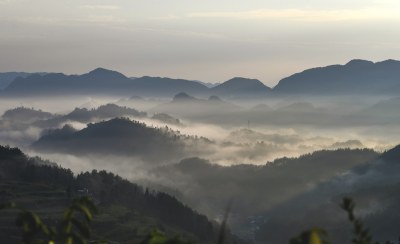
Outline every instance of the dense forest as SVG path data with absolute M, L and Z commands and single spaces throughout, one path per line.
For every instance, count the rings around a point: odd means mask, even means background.
M 272 207 L 282 203 L 328 180 L 336 175 L 341 174 L 358 165 L 362 164 L 379 156 L 378 152 L 368 149 L 339 149 L 335 150 L 323 150 L 293 158 L 283 157 L 262 165 L 243 164 L 228 166 L 221 166 L 201 158 L 187 158 L 176 164 L 161 166 L 150 171 L 163 186 L 168 184 L 171 189 L 179 189 L 182 193 L 183 200 L 191 206 L 201 210 L 201 212 L 218 214 L 219 210 L 224 208 L 229 199 L 234 199 L 234 211 L 244 216 L 259 214 Z M 177 179 L 178 183 L 186 182 L 183 184 L 169 183 L 168 179 Z
M 187 238 L 202 243 L 212 243 L 216 241 L 218 233 L 218 225 L 210 221 L 203 215 L 199 214 L 183 204 L 170 195 L 141 187 L 109 172 L 101 171 L 84 172 L 75 176 L 70 170 L 59 167 L 53 163 L 36 158 L 30 158 L 17 148 L 0 146 L 0 199 L 2 203 L 13 201 L 28 209 L 32 208 L 37 209 L 41 212 L 45 208 L 64 208 L 73 197 L 85 195 L 90 196 L 99 207 L 105 211 L 99 221 L 93 223 L 94 233 L 98 238 L 107 239 L 111 238 L 115 241 L 125 241 L 143 237 L 153 228 L 177 234 L 183 235 Z M 16 230 L 10 227 L 9 219 L 4 216 L 0 219 L 1 229 L 9 231 L 1 231 L 0 237 L 1 243 L 18 243 L 15 237 L 19 235 Z M 140 232 L 136 229 L 129 229 L 124 223 L 136 220 L 142 228 L 147 224 L 147 230 Z M 118 216 L 114 221 L 103 221 L 106 214 Z M 239 241 L 230 234 L 226 232 L 229 241 Z M 35 198 L 43 194 L 51 198 L 39 198 L 35 202 Z M 52 217 L 44 215 L 46 220 L 51 222 Z M 42 188 L 55 190 L 44 193 Z M 113 233 L 106 234 L 109 229 L 113 229 Z
M 197 145 L 212 143 L 205 138 L 184 135 L 172 130 L 166 126 L 161 128 L 149 127 L 144 123 L 126 118 L 115 118 L 110 120 L 97 123 L 89 123 L 86 128 L 78 131 L 67 125 L 60 129 L 49 130 L 37 141 L 32 144 L 33 149 L 40 152 L 54 152 L 67 153 L 80 156 L 84 155 L 97 154 L 103 155 L 112 154 L 127 156 L 135 156 L 146 162 L 150 162 L 157 163 L 181 159 L 188 153 L 198 149 Z M 156 149 L 157 153 L 153 153 Z

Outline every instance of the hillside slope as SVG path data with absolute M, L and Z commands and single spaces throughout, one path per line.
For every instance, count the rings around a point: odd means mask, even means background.
M 75 176 L 68 170 L 37 158 L 29 158 L 18 149 L 0 146 L 0 179 L 1 203 L 12 201 L 23 207 L 33 210 L 42 216 L 45 221 L 52 221 L 62 215 L 62 211 L 68 204 L 73 196 L 79 196 L 84 192 L 96 201 L 100 209 L 100 215 L 96 217 L 93 226 L 93 238 L 110 240 L 125 243 L 135 243 L 143 240 L 150 231 L 155 228 L 165 231 L 169 235 L 179 234 L 190 240 L 202 243 L 215 243 L 218 231 L 218 226 L 210 221 L 204 216 L 197 213 L 165 193 L 152 191 L 130 182 L 114 174 L 102 171 L 85 172 Z M 14 217 L 12 211 L 5 214 L 0 215 L 0 243 L 18 243 L 18 230 L 12 226 Z M 234 237 L 227 233 L 228 242 L 233 241 Z

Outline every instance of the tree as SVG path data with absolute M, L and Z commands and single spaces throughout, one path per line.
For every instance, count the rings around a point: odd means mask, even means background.
M 50 227 L 43 223 L 39 216 L 32 212 L 19 207 L 12 203 L 1 205 L 0 210 L 9 208 L 19 210 L 16 220 L 16 224 L 22 229 L 21 243 L 26 244 L 56 244 L 54 243 L 70 244 L 77 243 L 82 244 L 86 244 L 88 239 L 90 238 L 90 225 L 89 225 L 93 218 L 93 214 L 97 213 L 97 209 L 91 200 L 86 197 L 73 199 L 70 206 L 65 210 L 64 215 L 58 226 L 52 226 Z

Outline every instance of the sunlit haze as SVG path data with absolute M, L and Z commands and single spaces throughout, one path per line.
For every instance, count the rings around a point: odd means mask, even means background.
M 256 78 L 272 87 L 282 78 L 307 68 L 335 63 L 343 64 L 354 58 L 359 58 L 377 61 L 389 58 L 398 59 L 400 55 L 400 32 L 398 28 L 400 21 L 400 2 L 393 0 L 346 0 L 328 1 L 314 0 L 310 1 L 300 0 L 277 1 L 273 0 L 234 1 L 230 0 L 213 1 L 175 0 L 163 1 L 93 0 L 89 1 L 73 0 L 69 1 L 53 0 L 0 0 L 0 7 L 0 71 L 35 71 L 77 73 L 82 73 L 97 67 L 103 67 L 119 71 L 129 76 L 140 76 L 147 75 L 190 79 L 211 82 L 222 82 L 236 76 Z

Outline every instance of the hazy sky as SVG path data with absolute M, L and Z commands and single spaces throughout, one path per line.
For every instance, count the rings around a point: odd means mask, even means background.
M 309 67 L 326 65 L 336 63 L 345 63 L 354 57 L 378 61 L 391 58 L 400 60 L 400 0 L 244 0 L 73 0 L 0 0 L 0 71 L 56 71 L 70 73 L 82 73 L 97 67 L 103 67 L 117 70 L 129 76 L 140 76 L 144 75 L 176 77 L 214 82 L 220 82 L 235 76 L 241 76 L 259 79 L 268 85 L 274 85 L 281 78 Z

